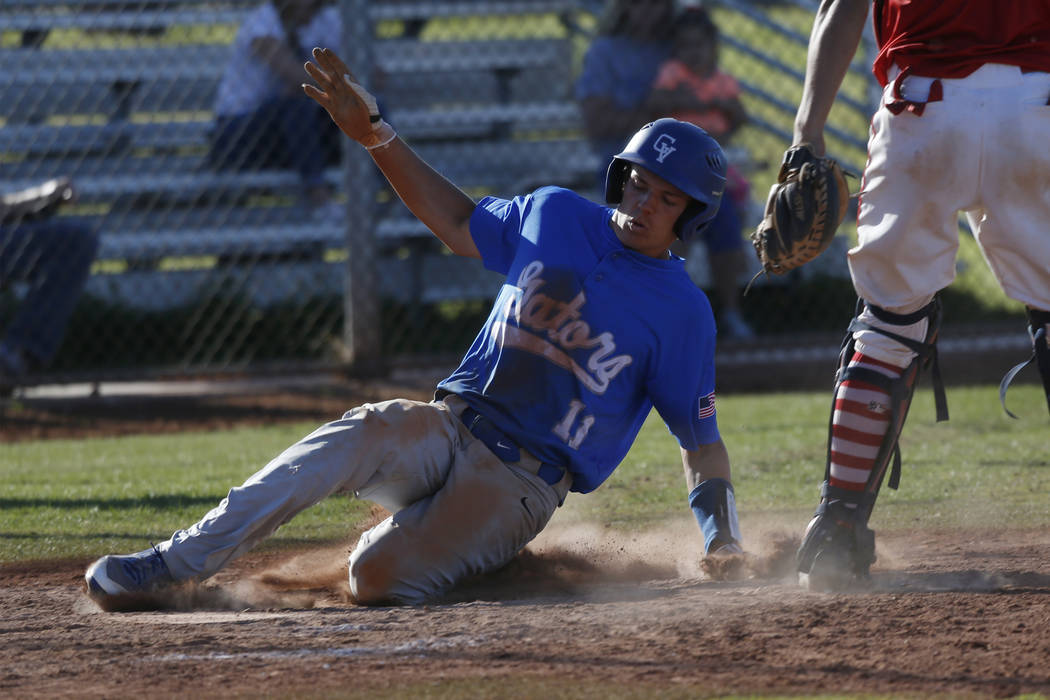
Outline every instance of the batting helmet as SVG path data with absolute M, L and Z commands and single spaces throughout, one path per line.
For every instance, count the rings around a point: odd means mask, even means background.
M 671 118 L 662 118 L 648 124 L 635 133 L 622 151 L 612 159 L 606 173 L 605 196 L 608 203 L 617 204 L 622 201 L 624 186 L 632 164 L 639 165 L 670 183 L 690 197 L 691 201 L 675 225 L 675 233 L 681 240 L 687 240 L 704 229 L 717 213 L 726 184 L 727 160 L 718 142 L 698 126 Z

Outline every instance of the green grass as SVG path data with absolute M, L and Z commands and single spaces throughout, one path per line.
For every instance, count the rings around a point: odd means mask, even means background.
M 908 527 L 961 527 L 978 524 L 1015 527 L 1050 524 L 1050 460 L 1045 447 L 1047 420 L 1045 403 L 1037 386 L 1023 383 L 1011 389 L 1008 405 L 1023 420 L 1013 420 L 1001 413 L 996 386 L 949 387 L 950 422 L 935 423 L 932 393 L 924 381 L 917 392 L 901 442 L 903 465 L 900 491 L 882 490 L 872 527 L 890 529 Z M 742 519 L 797 519 L 801 525 L 816 504 L 824 467 L 830 394 L 821 392 L 730 396 L 719 398 L 720 427 L 732 458 L 737 501 Z M 576 517 L 602 521 L 627 528 L 680 516 L 684 507 L 684 482 L 673 441 L 654 414 L 624 464 L 594 496 L 574 501 Z
M 235 486 L 315 426 L 289 425 L 271 428 L 98 439 L 30 442 L 4 446 L 0 460 L 0 562 L 45 558 L 87 556 L 106 551 L 138 550 L 147 542 L 167 539 L 174 530 L 193 523 Z M 275 545 L 334 540 L 345 536 L 352 525 L 368 512 L 368 504 L 337 496 L 318 505 L 282 529 Z
M 0 449 L 0 562 L 91 556 L 114 551 L 134 551 L 194 522 L 228 492 L 287 446 L 313 429 L 313 423 L 265 428 L 101 439 L 41 441 L 9 444 Z M 931 393 L 925 384 L 918 390 L 902 443 L 904 468 L 900 492 L 884 489 L 872 523 L 875 529 L 1049 526 L 1050 522 L 1050 461 L 1046 449 L 1047 408 L 1038 387 L 1021 383 L 1011 390 L 1009 407 L 1023 419 L 1011 420 L 1000 412 L 995 386 L 948 388 L 952 420 L 935 424 Z M 719 399 L 720 425 L 733 462 L 738 505 L 743 524 L 772 519 L 802 525 L 815 504 L 823 470 L 829 395 L 818 392 L 727 396 Z M 628 530 L 687 516 L 684 481 L 676 444 L 655 415 L 650 418 L 624 464 L 592 495 L 572 495 L 559 518 L 562 522 L 590 521 Z M 281 547 L 343 540 L 369 516 L 369 504 L 337 495 L 308 510 L 283 527 L 264 547 Z

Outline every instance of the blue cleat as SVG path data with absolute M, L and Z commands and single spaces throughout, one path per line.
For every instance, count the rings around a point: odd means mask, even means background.
M 85 579 L 89 594 L 96 597 L 112 596 L 123 594 L 148 592 L 176 583 L 161 555 L 155 546 L 150 549 L 130 555 L 106 555 L 95 562 L 86 570 Z

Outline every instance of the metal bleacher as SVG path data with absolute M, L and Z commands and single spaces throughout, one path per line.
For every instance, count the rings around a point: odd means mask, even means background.
M 275 261 L 303 266 L 303 274 L 316 276 L 317 264 L 346 249 L 348 216 L 310 218 L 287 194 L 295 189 L 299 175 L 289 171 L 215 172 L 205 164 L 213 98 L 231 49 L 229 43 L 175 43 L 159 40 L 179 27 L 236 27 L 257 0 L 4 0 L 0 16 L 5 31 L 20 33 L 20 42 L 0 44 L 0 101 L 4 105 L 0 133 L 0 190 L 14 190 L 60 174 L 74 178 L 79 206 L 101 234 L 100 265 L 111 273 L 104 287 L 117 290 L 145 275 L 167 274 L 166 259 L 197 257 L 244 267 Z M 574 184 L 574 178 L 595 172 L 593 157 L 580 135 L 579 115 L 569 85 L 572 48 L 569 36 L 427 41 L 411 36 L 374 39 L 373 55 L 389 122 L 437 169 L 469 192 L 510 194 L 541 184 Z M 492 277 L 473 261 L 449 261 L 421 225 L 397 204 L 382 206 L 373 231 L 381 252 L 383 294 L 424 301 L 492 294 Z M 576 11 L 581 4 L 570 0 L 501 2 L 412 2 L 384 0 L 369 5 L 370 22 L 427 20 L 436 17 L 557 14 Z M 52 38 L 61 31 L 108 36 L 112 41 L 61 42 Z M 411 254 L 432 259 L 403 265 L 405 243 L 419 239 L 428 242 L 410 245 Z M 338 189 L 347 176 L 338 166 L 325 174 Z M 441 278 L 426 273 L 427 265 L 439 265 Z M 338 285 L 339 270 L 328 270 L 332 284 Z M 143 304 L 141 294 L 117 292 Z M 174 274 L 195 274 L 176 265 Z M 173 302 L 170 292 L 155 303 Z

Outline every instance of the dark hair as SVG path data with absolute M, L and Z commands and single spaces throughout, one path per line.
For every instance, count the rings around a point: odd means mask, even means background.
M 609 36 L 627 34 L 629 29 L 627 22 L 627 13 L 634 0 L 609 0 L 599 23 L 597 34 Z M 675 0 L 666 0 L 667 24 L 667 36 L 671 35 L 673 28 L 673 21 L 675 14 Z
M 675 20 L 675 27 L 676 31 L 683 29 L 690 29 L 697 28 L 703 30 L 706 35 L 713 39 L 718 39 L 719 31 L 716 25 L 705 8 L 701 7 L 691 7 L 682 12 Z

